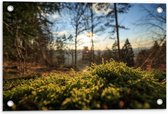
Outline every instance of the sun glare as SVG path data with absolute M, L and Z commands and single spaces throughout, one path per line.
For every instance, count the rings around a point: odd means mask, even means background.
M 85 35 L 88 35 L 86 36 L 90 38 L 94 35 L 93 34 L 92 32 L 89 32 Z

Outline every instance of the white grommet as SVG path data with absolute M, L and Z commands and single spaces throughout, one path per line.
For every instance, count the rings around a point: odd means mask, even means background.
M 162 7 L 158 7 L 157 10 L 158 13 L 162 13 L 163 12 L 163 8 Z
M 157 99 L 157 103 L 158 105 L 162 105 L 163 104 L 163 100 L 161 99 Z
M 8 106 L 11 107 L 15 104 L 14 103 L 12 100 L 9 100 L 7 103 Z
M 10 6 L 7 6 L 7 10 L 10 12 L 11 12 L 15 9 L 14 8 L 12 5 L 8 5 Z

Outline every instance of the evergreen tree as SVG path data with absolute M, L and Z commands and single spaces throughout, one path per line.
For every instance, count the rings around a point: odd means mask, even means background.
M 138 53 L 136 60 L 136 66 L 138 66 L 144 69 L 148 68 L 147 67 L 147 65 L 151 66 L 151 68 L 156 69 L 160 69 L 159 67 L 163 67 L 163 66 L 165 67 L 166 65 L 166 41 L 159 43 L 158 45 L 158 41 L 155 41 L 152 47 L 148 50 L 143 50 Z M 165 68 L 162 68 L 161 69 L 161 70 L 165 70 Z M 162 46 L 161 44 L 162 43 Z
M 162 44 L 159 58 L 161 62 L 161 64 L 165 64 L 166 66 L 166 41 Z
M 152 68 L 158 69 L 160 66 L 161 65 L 165 65 L 166 63 L 166 42 L 167 41 L 163 42 L 162 46 L 160 43 L 159 45 L 157 41 L 155 41 L 154 44 L 150 50 L 151 50 L 151 54 L 152 54 L 150 58 L 152 62 L 152 64 L 151 62 Z
M 160 51 L 159 53 L 160 47 L 157 41 L 155 41 L 153 46 L 151 47 L 150 52 L 151 56 L 150 56 L 148 61 L 151 60 L 152 69 L 153 68 L 157 68 L 159 64 L 159 56 L 158 58 Z
M 124 26 L 119 24 L 118 20 L 119 18 L 119 14 L 127 13 L 129 9 L 131 6 L 132 5 L 125 3 L 124 4 L 116 3 L 118 4 L 114 3 L 110 3 L 112 4 L 108 4 L 107 9 L 109 8 L 110 10 L 107 14 L 106 16 L 108 21 L 105 25 L 106 26 L 111 28 L 113 29 L 110 29 L 109 33 L 113 35 L 114 35 L 115 32 L 116 34 L 117 43 L 118 53 L 118 60 L 121 60 L 122 56 L 121 58 L 120 45 L 119 30 L 119 29 L 123 28 L 121 29 L 128 29 Z
M 122 53 L 122 57 L 121 55 L 122 58 L 123 63 L 124 62 L 129 66 L 134 66 L 134 53 L 131 45 L 128 39 L 126 39 L 125 43 L 121 51 Z
M 115 41 L 112 46 L 112 57 L 114 60 L 118 60 L 118 55 L 117 57 L 118 54 L 117 41 Z
M 31 2 L 4 2 L 3 5 L 3 50 L 5 54 L 3 58 L 7 58 L 11 60 L 22 61 L 36 61 L 33 59 L 38 58 L 38 59 L 42 57 L 44 62 L 46 58 L 42 55 L 46 54 L 47 47 L 49 43 L 52 39 L 52 35 L 50 29 L 50 25 L 51 27 L 52 23 L 45 14 L 52 14 L 59 11 L 59 3 L 51 3 L 35 2 L 37 3 Z M 14 11 L 13 12 L 9 12 L 6 8 L 10 5 L 14 7 Z
M 149 55 L 149 50 L 143 49 L 145 50 L 141 50 L 137 55 L 136 60 L 136 66 L 139 67 L 140 67 L 140 66 L 141 66 L 142 67 L 140 68 L 145 69 L 147 68 L 144 66 L 142 66 L 141 65 L 143 64 L 143 61 L 144 63 L 146 59 Z
M 152 53 L 153 51 L 156 52 L 160 47 L 157 41 L 156 40 L 150 50 Z

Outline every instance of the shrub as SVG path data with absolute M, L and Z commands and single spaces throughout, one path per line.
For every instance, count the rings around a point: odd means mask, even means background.
M 48 76 L 44 76 L 32 79 L 22 79 L 8 80 L 4 81 L 3 102 L 4 110 L 52 110 L 59 109 L 57 110 L 64 109 L 62 110 L 69 109 L 118 109 L 122 108 L 126 109 L 130 108 L 132 109 L 143 108 L 141 109 L 150 108 L 166 108 L 166 84 L 159 81 L 156 76 L 155 72 L 147 72 L 140 69 L 136 69 L 128 67 L 123 63 L 120 63 L 112 61 L 111 62 L 100 64 L 102 65 L 93 65 L 88 72 L 79 72 L 71 71 L 67 73 L 49 73 Z M 15 105 L 11 108 L 6 105 L 6 104 L 9 99 L 14 101 Z M 155 101 L 159 98 L 164 101 L 162 105 L 157 105 Z

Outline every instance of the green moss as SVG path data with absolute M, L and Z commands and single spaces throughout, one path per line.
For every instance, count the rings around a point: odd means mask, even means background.
M 98 65 L 93 65 L 89 71 L 83 73 L 79 72 L 71 71 L 67 73 L 50 73 L 48 76 L 31 79 L 19 79 L 4 81 L 3 86 L 4 89 L 3 94 L 3 102 L 4 110 L 52 110 L 59 109 L 57 110 L 64 109 L 117 109 L 121 108 L 128 109 L 128 108 L 135 109 L 140 108 L 144 109 L 149 108 L 166 108 L 166 84 L 159 81 L 159 77 L 163 78 L 162 77 L 161 72 L 159 75 L 154 72 L 147 72 L 140 69 L 136 69 L 128 67 L 123 63 L 119 63 L 112 61 L 111 62 Z M 6 104 L 9 99 L 13 100 L 15 104 L 15 108 L 9 108 Z M 164 101 L 162 105 L 157 105 L 156 102 L 158 98 L 162 99 Z

